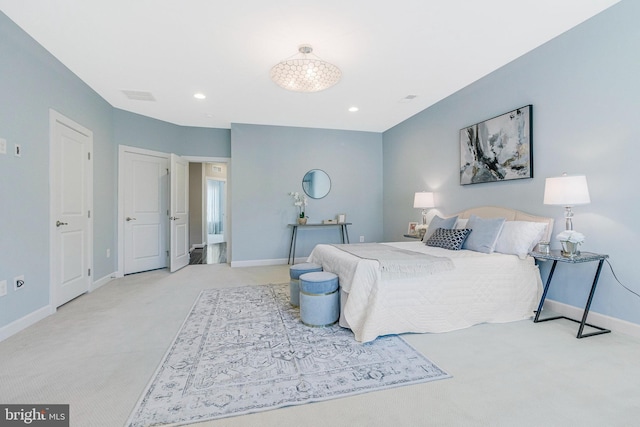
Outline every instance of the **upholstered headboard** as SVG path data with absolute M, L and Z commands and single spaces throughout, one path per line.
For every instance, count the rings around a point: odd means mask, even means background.
M 550 241 L 553 230 L 554 220 L 553 218 L 543 217 L 530 214 L 517 210 L 509 208 L 492 206 L 482 206 L 468 209 L 453 215 L 458 215 L 458 218 L 463 219 L 468 219 L 472 214 L 484 218 L 494 218 L 501 217 L 506 218 L 507 221 L 519 221 L 542 222 L 547 224 L 547 226 L 544 237 L 541 241 Z

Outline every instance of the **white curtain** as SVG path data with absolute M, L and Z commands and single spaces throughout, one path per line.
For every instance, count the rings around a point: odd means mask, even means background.
M 207 182 L 207 228 L 208 234 L 222 234 L 223 232 L 224 197 L 225 183 L 224 181 L 214 180 L 209 179 Z

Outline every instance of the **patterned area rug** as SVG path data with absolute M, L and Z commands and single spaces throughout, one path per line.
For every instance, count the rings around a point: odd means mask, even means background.
M 394 387 L 451 377 L 397 336 L 386 336 L 364 344 L 355 341 L 352 331 L 337 326 L 318 328 L 305 327 L 300 321 L 298 309 L 289 305 L 289 284 L 283 284 L 202 291 L 182 327 L 127 422 L 128 426 L 142 426 L 172 424 L 181 425 L 336 398 Z

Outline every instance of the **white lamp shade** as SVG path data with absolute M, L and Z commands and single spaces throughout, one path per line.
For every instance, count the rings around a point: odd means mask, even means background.
M 414 198 L 414 208 L 430 208 L 435 207 L 434 201 L 434 197 L 432 192 L 416 192 Z
M 544 199 L 543 203 L 549 205 L 573 206 L 590 203 L 590 199 L 586 177 L 584 175 L 574 176 L 564 176 L 558 177 L 546 178 L 545 183 Z

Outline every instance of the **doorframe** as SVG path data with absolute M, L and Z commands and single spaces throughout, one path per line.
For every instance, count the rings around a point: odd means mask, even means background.
M 91 274 L 88 278 L 87 288 L 87 292 L 91 291 L 93 287 L 95 270 L 93 265 L 94 261 L 93 257 L 94 231 L 93 225 L 94 211 L 93 199 L 94 193 L 93 166 L 94 162 L 93 153 L 93 132 L 73 120 L 50 108 L 49 111 L 49 303 L 51 314 L 57 311 L 57 301 L 56 297 L 57 293 L 56 284 L 57 279 L 55 273 L 59 269 L 55 266 L 53 253 L 58 250 L 55 246 L 56 238 L 56 227 L 54 222 L 57 212 L 54 212 L 54 205 L 53 201 L 54 193 L 57 189 L 53 188 L 54 176 L 53 178 L 54 169 L 51 165 L 56 161 L 53 148 L 56 126 L 59 123 L 88 137 L 88 151 L 92 157 L 87 166 L 84 177 L 87 183 L 86 206 L 90 213 L 90 217 L 87 223 L 87 246 L 85 255 L 88 259 L 88 266 L 91 270 Z
M 119 278 L 124 276 L 124 245 L 125 241 L 124 236 L 124 219 L 125 215 L 124 208 L 124 198 L 125 172 L 123 166 L 125 153 L 131 153 L 159 157 L 164 158 L 170 161 L 170 153 L 160 152 L 131 146 L 119 145 L 118 158 L 118 204 L 117 227 L 117 232 L 118 262 L 116 276 Z M 168 200 L 165 209 L 169 209 Z M 164 231 L 168 234 L 168 229 Z
M 231 265 L 231 247 L 232 243 L 231 228 L 231 222 L 232 222 L 230 201 L 231 197 L 232 186 L 230 177 L 231 173 L 232 162 L 230 157 L 217 157 L 195 156 L 180 156 L 193 163 L 222 163 L 226 164 L 227 170 L 226 180 L 225 209 L 226 224 L 225 237 L 227 252 L 227 264 Z M 206 208 L 203 201 L 203 206 L 200 207 L 204 210 Z M 205 176 L 204 169 L 202 176 L 204 181 Z M 203 231 L 206 236 L 206 229 Z M 206 192 L 206 187 L 202 190 Z
M 171 153 L 160 152 L 131 146 L 119 145 L 118 166 L 118 213 L 117 226 L 118 240 L 117 244 L 118 250 L 118 263 L 116 275 L 119 278 L 124 276 L 124 229 L 123 225 L 124 221 L 124 171 L 121 166 L 123 157 L 125 152 L 157 156 L 167 158 L 169 161 Z M 199 163 L 205 163 L 210 162 L 227 164 L 227 202 L 226 211 L 228 224 L 228 228 L 231 228 L 230 204 L 228 202 L 231 190 L 231 183 L 229 177 L 231 169 L 231 158 L 226 157 L 188 156 L 182 155 L 181 157 L 190 162 Z M 227 237 L 227 263 L 230 264 L 231 260 L 231 237 L 229 233 Z

